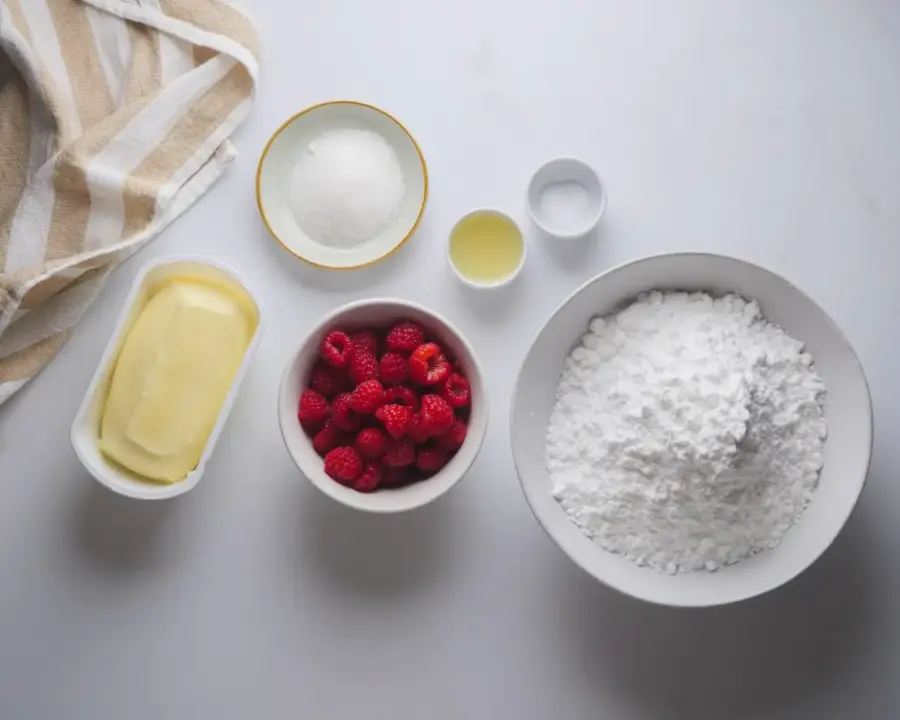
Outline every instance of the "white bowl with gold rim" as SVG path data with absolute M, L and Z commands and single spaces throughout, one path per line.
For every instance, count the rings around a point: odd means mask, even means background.
M 428 175 L 424 157 L 418 145 L 405 126 L 387 112 L 370 105 L 354 101 L 331 101 L 310 107 L 293 116 L 277 129 L 264 148 L 258 166 L 256 180 L 256 198 L 261 217 L 268 230 L 284 249 L 298 258 L 316 266 L 329 269 L 353 269 L 370 265 L 390 255 L 413 235 L 425 210 L 428 192 Z M 405 189 L 397 216 L 377 235 L 351 248 L 334 247 L 317 241 L 301 228 L 292 212 L 289 195 L 296 161 L 312 140 L 332 129 L 362 129 L 374 132 L 381 136 L 395 152 L 402 173 Z
M 193 256 L 171 256 L 151 261 L 140 270 L 126 299 L 115 327 L 71 427 L 70 440 L 76 455 L 89 473 L 99 482 L 120 495 L 138 499 L 155 500 L 171 498 L 185 493 L 195 487 L 203 475 L 206 464 L 214 449 L 237 395 L 240 385 L 259 344 L 263 330 L 262 313 L 257 299 L 234 270 L 216 262 Z M 104 410 L 114 371 L 125 340 L 152 296 L 167 280 L 180 276 L 187 276 L 226 286 L 241 297 L 255 313 L 255 329 L 225 398 L 219 409 L 215 424 L 207 439 L 199 461 L 183 480 L 171 483 L 159 483 L 140 477 L 108 459 L 100 450 L 100 433 Z

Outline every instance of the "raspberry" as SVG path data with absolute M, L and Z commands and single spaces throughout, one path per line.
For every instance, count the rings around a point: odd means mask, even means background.
M 389 441 L 387 449 L 383 459 L 384 464 L 390 467 L 400 468 L 411 465 L 415 462 L 416 456 L 416 452 L 415 447 L 410 440 L 401 438 L 396 440 L 396 438 Z
M 405 434 L 413 414 L 411 409 L 402 405 L 391 404 L 381 406 L 375 411 L 375 418 L 381 421 L 388 433 L 394 438 L 400 438 Z
M 388 440 L 385 434 L 377 428 L 367 428 L 360 431 L 356 438 L 354 445 L 356 450 L 363 458 L 370 459 L 374 459 L 379 457 L 385 452 Z
M 443 434 L 436 437 L 434 441 L 435 445 L 451 452 L 458 450 L 464 443 L 467 433 L 467 426 L 461 419 L 456 418 L 450 430 Z
M 417 347 L 413 352 L 409 361 L 409 372 L 414 382 L 423 385 L 434 385 L 444 382 L 450 374 L 451 366 L 443 355 L 438 345 L 434 343 L 427 343 Z
M 469 404 L 470 394 L 469 382 L 461 375 L 457 373 L 451 373 L 441 388 L 441 394 L 451 407 L 459 408 Z
M 409 479 L 409 472 L 410 466 L 400 467 L 395 467 L 383 465 L 382 470 L 381 486 L 388 488 L 397 488 L 407 483 Z
M 348 364 L 348 372 L 352 381 L 358 385 L 369 380 L 378 379 L 379 373 L 378 361 L 373 354 L 364 351 L 360 352 L 355 352 L 350 358 Z
M 424 342 L 424 332 L 422 328 L 415 323 L 406 321 L 399 324 L 392 328 L 388 333 L 386 337 L 386 344 L 391 349 L 407 353 L 411 352 Z
M 324 396 L 315 390 L 307 389 L 302 392 L 300 399 L 298 411 L 298 418 L 301 424 L 307 427 L 316 427 L 327 419 L 329 414 L 329 408 L 328 403 Z
M 378 340 L 375 334 L 370 331 L 361 331 L 351 335 L 351 342 L 356 352 L 367 352 L 373 355 L 378 355 Z
M 429 434 L 427 430 L 422 424 L 421 414 L 417 412 L 412 418 L 407 429 L 407 433 L 414 443 L 421 444 L 427 441 L 429 437 Z
M 430 394 L 421 397 L 420 422 L 423 429 L 429 436 L 441 435 L 450 430 L 454 422 L 454 416 L 453 409 L 444 399 L 437 395 Z
M 422 472 L 430 474 L 435 473 L 446 465 L 449 459 L 449 455 L 447 451 L 438 447 L 432 447 L 428 446 L 419 450 L 416 459 L 416 465 Z
M 323 360 L 328 364 L 337 368 L 343 368 L 347 366 L 349 360 L 353 354 L 353 346 L 348 335 L 341 331 L 332 331 L 326 335 L 322 342 L 320 353 Z
M 324 461 L 324 468 L 327 475 L 342 484 L 351 486 L 363 471 L 363 464 L 362 460 L 353 447 L 343 446 L 331 450 L 326 455 Z
M 361 415 L 368 415 L 373 414 L 384 401 L 384 388 L 378 380 L 368 380 L 358 385 L 351 395 L 351 408 Z
M 388 404 L 395 404 L 404 405 L 411 408 L 414 412 L 418 410 L 419 406 L 419 397 L 412 389 L 406 386 L 400 385 L 386 389 L 385 396 L 385 402 Z
M 348 384 L 346 376 L 339 370 L 323 362 L 319 362 L 314 367 L 310 375 L 309 383 L 309 387 L 318 392 L 326 398 L 330 399 L 343 390 L 347 388 Z
M 361 422 L 361 416 L 352 409 L 352 394 L 344 392 L 338 395 L 334 400 L 331 408 L 332 420 L 336 428 L 346 431 L 353 432 L 358 428 Z
M 378 487 L 382 478 L 382 470 L 379 465 L 372 463 L 367 463 L 362 473 L 354 482 L 352 486 L 354 490 L 364 493 L 369 493 L 375 491 Z
M 331 450 L 340 445 L 344 439 L 341 431 L 337 429 L 331 421 L 327 421 L 320 431 L 314 435 L 312 442 L 313 448 L 320 456 L 324 456 Z
M 400 353 L 395 351 L 389 351 L 383 355 L 380 361 L 379 366 L 380 377 L 385 384 L 399 384 L 405 382 L 408 376 L 408 361 L 406 357 Z

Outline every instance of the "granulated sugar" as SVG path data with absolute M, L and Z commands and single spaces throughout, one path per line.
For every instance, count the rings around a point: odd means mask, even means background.
M 398 216 L 405 191 L 402 169 L 394 150 L 380 134 L 367 129 L 337 128 L 328 131 L 310 141 L 296 161 L 289 191 L 290 206 L 299 227 L 316 242 L 336 248 L 349 249 L 371 240 L 384 230 Z
M 567 359 L 547 433 L 546 460 L 554 496 L 575 523 L 602 548 L 667 573 L 717 569 L 777 545 L 804 510 L 815 490 L 822 463 L 826 426 L 823 409 L 824 385 L 803 345 L 763 319 L 758 305 L 732 295 L 715 299 L 704 293 L 650 292 L 619 313 L 593 320 L 581 343 Z

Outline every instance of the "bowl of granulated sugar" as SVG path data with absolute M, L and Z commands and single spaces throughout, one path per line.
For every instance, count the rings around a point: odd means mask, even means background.
M 276 131 L 263 150 L 257 171 L 256 190 L 258 207 L 265 226 L 286 251 L 313 265 L 331 269 L 350 269 L 368 266 L 390 255 L 413 235 L 424 213 L 428 190 L 427 168 L 420 148 L 407 129 L 391 115 L 371 105 L 350 101 L 336 101 L 315 105 L 293 116 Z
M 821 307 L 789 281 L 768 270 L 737 259 L 709 254 L 685 253 L 649 257 L 614 268 L 586 283 L 561 305 L 538 334 L 520 369 L 510 415 L 513 456 L 523 492 L 537 520 L 555 543 L 581 568 L 607 585 L 641 600 L 673 606 L 714 606 L 746 599 L 779 587 L 801 573 L 826 550 L 846 523 L 863 489 L 871 456 L 873 432 L 872 403 L 863 369 L 847 338 Z

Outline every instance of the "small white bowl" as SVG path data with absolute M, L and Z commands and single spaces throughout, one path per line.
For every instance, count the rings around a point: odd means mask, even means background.
M 555 238 L 567 240 L 580 238 L 592 232 L 598 225 L 606 209 L 607 197 L 605 189 L 597 174 L 589 165 L 575 158 L 557 158 L 546 163 L 537 170 L 530 181 L 527 193 L 527 206 L 532 222 L 545 233 Z M 584 189 L 586 205 L 583 218 L 568 226 L 560 224 L 544 214 L 542 207 L 542 196 L 549 186 L 558 183 L 576 183 Z
M 424 156 L 411 134 L 398 120 L 379 108 L 355 101 L 332 101 L 310 107 L 293 116 L 277 129 L 264 148 L 258 166 L 256 180 L 256 195 L 259 212 L 268 230 L 285 250 L 310 264 L 327 269 L 355 269 L 370 265 L 390 255 L 413 235 L 425 210 L 428 192 L 428 175 Z M 384 231 L 357 247 L 350 249 L 337 248 L 322 244 L 307 235 L 298 225 L 290 208 L 289 193 L 295 161 L 313 139 L 326 131 L 340 128 L 372 130 L 382 136 L 392 147 L 400 164 L 406 188 L 398 216 Z
M 527 252 L 527 246 L 521 229 L 514 219 L 506 214 L 494 209 L 486 208 L 471 211 L 459 219 L 452 228 L 448 238 L 446 256 L 448 264 L 457 278 L 467 286 L 477 289 L 497 289 L 505 287 L 512 283 L 520 274 L 525 263 Z M 451 251 L 454 234 L 463 222 L 479 215 L 491 215 L 501 218 L 515 228 L 518 234 L 522 250 L 518 265 L 507 275 L 492 282 L 480 282 L 465 275 L 457 266 L 453 260 Z
M 263 320 L 258 300 L 235 271 L 217 262 L 194 256 L 171 256 L 150 261 L 139 272 L 125 301 L 113 332 L 71 427 L 70 440 L 77 457 L 92 476 L 99 482 L 120 495 L 143 500 L 160 500 L 182 495 L 195 487 L 200 480 L 229 414 L 244 376 L 257 349 L 263 333 Z M 127 335 L 156 288 L 168 277 L 184 275 L 196 277 L 227 285 L 241 293 L 256 308 L 257 318 L 256 329 L 221 409 L 197 467 L 183 480 L 170 484 L 155 483 L 132 474 L 123 468 L 108 461 L 99 450 L 98 443 L 102 414 L 117 358 Z
M 444 317 L 417 304 L 397 299 L 371 299 L 351 303 L 335 310 L 323 319 L 310 331 L 288 363 L 281 380 L 278 398 L 278 416 L 281 432 L 288 452 L 300 471 L 321 491 L 336 501 L 358 510 L 376 513 L 397 513 L 426 505 L 446 493 L 457 484 L 475 460 L 484 442 L 489 414 L 487 396 L 481 367 L 471 346 L 459 330 Z M 389 326 L 401 320 L 411 320 L 421 324 L 431 335 L 435 336 L 460 363 L 470 385 L 471 405 L 467 436 L 464 443 L 446 466 L 433 476 L 416 483 L 395 489 L 385 489 L 366 494 L 343 486 L 326 475 L 322 459 L 316 452 L 297 419 L 299 399 L 313 366 L 318 359 L 322 339 L 331 331 L 338 328 L 352 330 Z
M 872 404 L 864 372 L 851 346 L 836 324 L 815 302 L 784 278 L 744 261 L 716 255 L 684 253 L 649 257 L 608 270 L 576 290 L 546 323 L 527 354 L 519 374 L 510 415 L 513 456 L 524 494 L 539 522 L 557 545 L 578 565 L 599 580 L 624 593 L 651 602 L 675 606 L 708 606 L 724 604 L 760 595 L 786 583 L 812 564 L 830 545 L 848 519 L 864 486 L 871 456 L 873 432 Z M 715 572 L 699 572 L 669 575 L 639 566 L 629 560 L 600 548 L 579 530 L 551 494 L 545 463 L 546 432 L 564 362 L 595 316 L 609 313 L 641 292 L 653 289 L 703 290 L 716 294 L 735 293 L 758 302 L 765 317 L 805 344 L 826 386 L 825 412 L 828 427 L 823 466 L 813 500 L 777 547 Z

